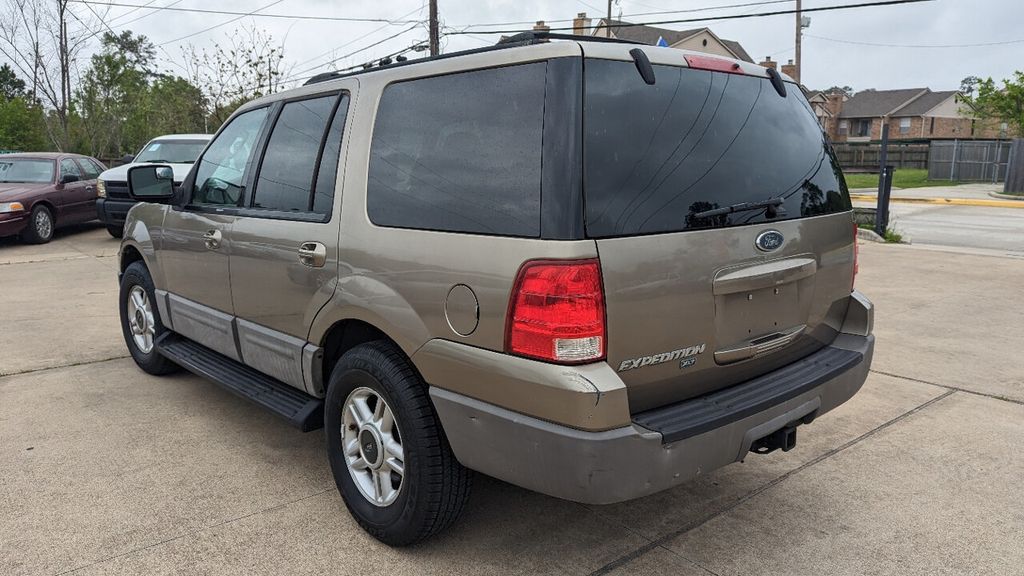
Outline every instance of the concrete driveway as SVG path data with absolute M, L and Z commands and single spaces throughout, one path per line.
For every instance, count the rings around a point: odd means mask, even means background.
M 351 521 L 332 483 L 321 433 L 303 434 L 207 382 L 186 374 L 157 379 L 144 374 L 126 357 L 117 322 L 116 244 L 103 229 L 84 228 L 65 233 L 44 248 L 0 241 L 0 561 L 0 574 L 497 574 L 520 573 L 721 575 L 732 574 L 1024 574 L 1024 500 L 1022 496 L 1024 425 L 1024 310 L 1020 303 L 1024 260 L 863 243 L 858 287 L 877 303 L 875 371 L 854 400 L 802 430 L 796 450 L 748 459 L 667 492 L 614 506 L 588 507 L 532 493 L 480 476 L 466 515 L 452 530 L 418 547 L 393 551 L 367 536 Z

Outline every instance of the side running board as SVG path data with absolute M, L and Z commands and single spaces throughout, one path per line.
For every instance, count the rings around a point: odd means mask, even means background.
M 229 391 L 258 405 L 284 418 L 290 423 L 304 432 L 315 430 L 323 427 L 323 400 L 313 397 L 286 384 L 175 333 L 167 332 L 157 339 L 156 348 L 164 356 L 188 370 L 218 384 Z

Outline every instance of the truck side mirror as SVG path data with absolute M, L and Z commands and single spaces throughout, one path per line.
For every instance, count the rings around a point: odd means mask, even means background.
M 146 202 L 165 203 L 174 197 L 173 169 L 169 166 L 161 165 L 146 165 L 129 168 L 128 173 L 128 185 L 130 198 Z

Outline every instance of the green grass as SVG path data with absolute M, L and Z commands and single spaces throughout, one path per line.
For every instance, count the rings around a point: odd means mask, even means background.
M 935 186 L 945 186 L 958 185 L 956 181 L 940 180 L 927 180 L 927 170 L 921 169 L 896 169 L 893 179 L 893 188 L 911 188 Z M 852 189 L 857 188 L 872 188 L 877 189 L 878 183 L 878 173 L 849 173 L 845 176 L 848 187 Z

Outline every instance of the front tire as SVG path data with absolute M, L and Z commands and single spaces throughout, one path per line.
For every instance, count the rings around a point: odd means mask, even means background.
M 113 238 L 120 239 L 123 237 L 124 228 L 123 225 L 105 225 L 108 232 Z
M 155 345 L 156 339 L 166 331 L 162 324 L 156 304 L 153 281 L 149 272 L 142 261 L 136 261 L 129 265 L 122 276 L 119 295 L 120 318 L 124 337 L 132 358 L 141 369 L 149 374 L 158 375 L 168 374 L 177 370 L 178 366 L 160 354 Z
M 469 496 L 472 473 L 455 459 L 427 393 L 427 387 L 400 350 L 390 343 L 379 341 L 357 346 L 344 354 L 332 372 L 327 392 L 324 417 L 330 465 L 338 488 L 349 511 L 363 529 L 379 540 L 391 546 L 404 546 L 416 543 L 443 530 L 459 517 Z
M 21 235 L 23 241 L 30 244 L 42 244 L 47 243 L 52 239 L 54 228 L 54 221 L 53 216 L 49 209 L 42 205 L 37 205 L 32 209 L 27 226 Z

